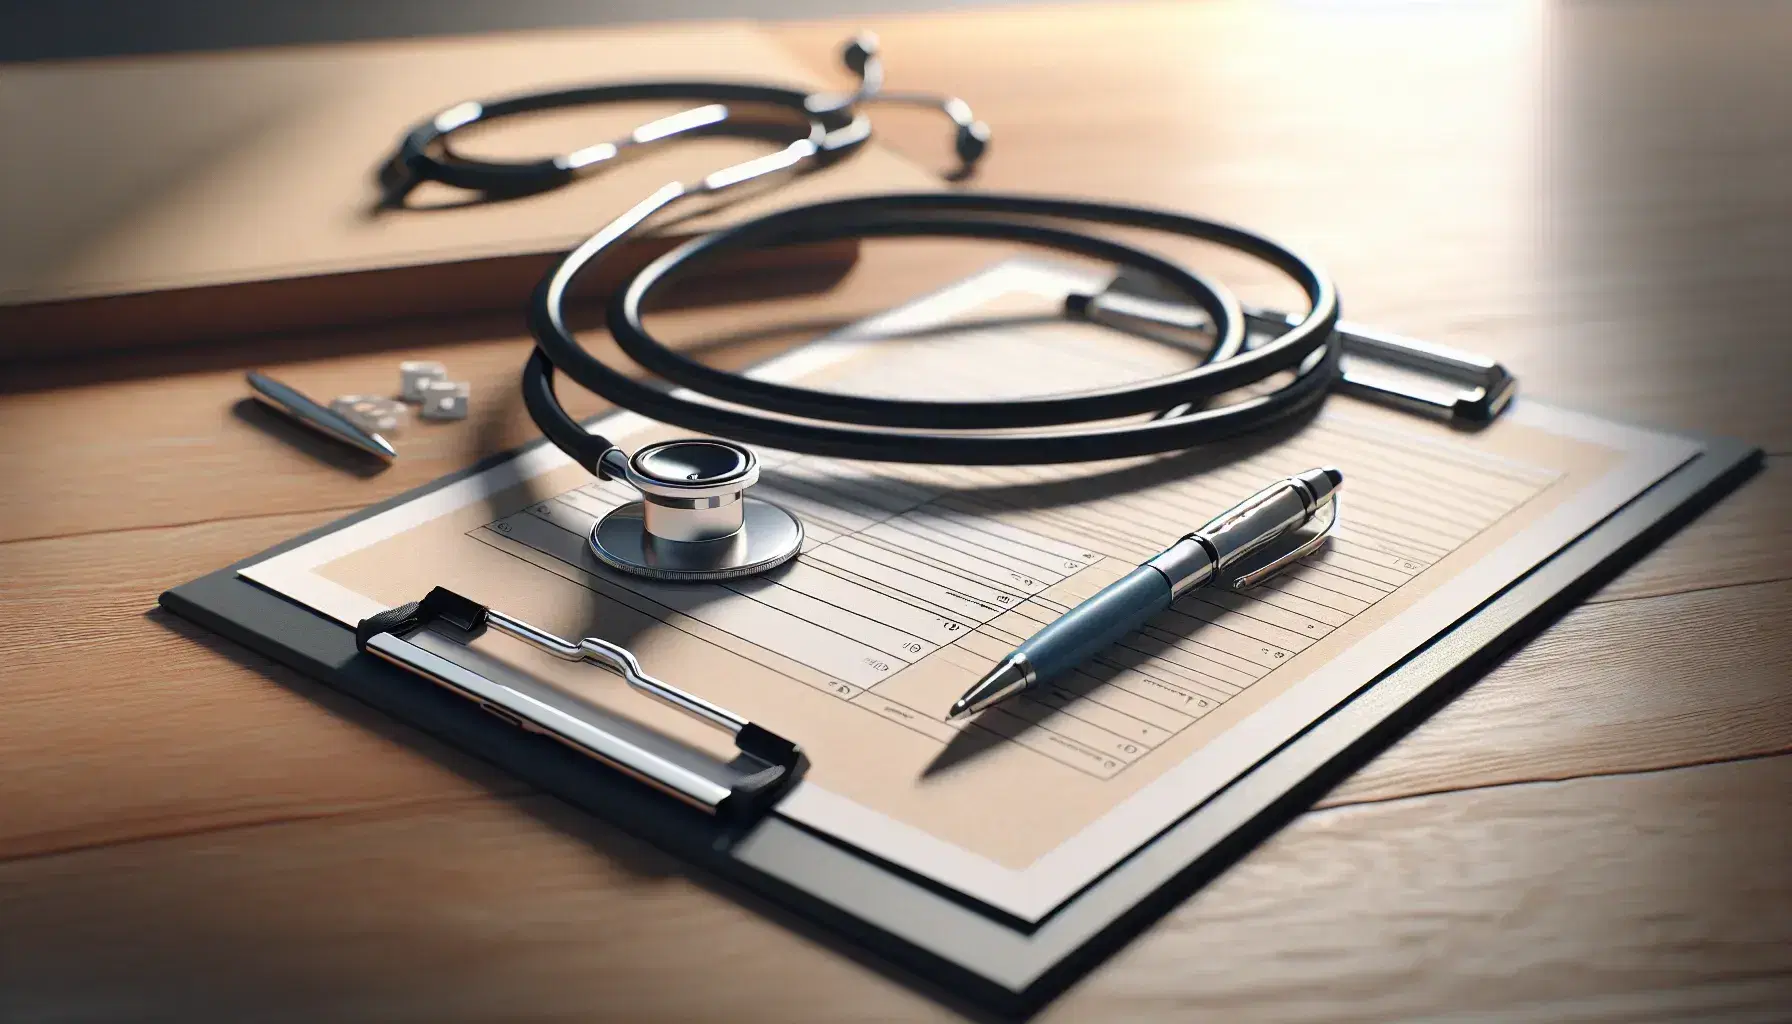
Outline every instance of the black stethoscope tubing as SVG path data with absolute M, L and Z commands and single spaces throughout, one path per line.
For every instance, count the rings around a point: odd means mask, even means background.
M 632 379 L 589 355 L 566 325 L 561 301 L 574 282 L 608 247 L 589 243 L 567 255 L 543 280 L 532 298 L 528 322 L 538 344 L 524 371 L 524 400 L 537 423 L 554 442 L 596 473 L 611 442 L 584 430 L 562 410 L 552 390 L 555 369 L 618 406 L 684 429 L 799 453 L 884 461 L 989 465 L 1076 462 L 1155 454 L 1213 443 L 1257 430 L 1305 411 L 1323 398 L 1339 373 L 1338 293 L 1312 262 L 1261 235 L 1227 224 L 1139 206 L 1014 195 L 942 193 L 877 195 L 794 208 L 695 238 L 655 260 L 610 296 L 607 327 L 623 352 L 671 386 L 663 388 Z M 1020 242 L 1101 259 L 1153 276 L 1207 313 L 1217 340 L 1202 365 L 1141 384 L 1071 394 L 996 401 L 950 402 L 869 398 L 784 385 L 708 368 L 665 347 L 644 328 L 641 309 L 651 294 L 702 259 L 753 248 L 869 237 L 958 237 Z M 1132 245 L 1052 224 L 1054 220 L 1151 229 L 1228 246 L 1268 263 L 1292 279 L 1306 294 L 1310 312 L 1273 340 L 1246 350 L 1244 315 L 1228 290 L 1174 262 Z M 1211 408 L 1211 399 L 1288 370 L 1292 379 L 1265 393 Z M 1177 412 L 1145 421 L 1105 422 L 1167 410 Z M 671 389 L 682 388 L 713 401 L 683 398 Z

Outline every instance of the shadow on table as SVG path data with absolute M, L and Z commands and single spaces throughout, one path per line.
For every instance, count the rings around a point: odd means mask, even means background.
M 376 476 L 388 468 L 389 464 L 379 458 L 324 436 L 250 398 L 242 398 L 231 407 L 232 414 L 239 420 L 301 451 L 319 461 L 364 479 Z

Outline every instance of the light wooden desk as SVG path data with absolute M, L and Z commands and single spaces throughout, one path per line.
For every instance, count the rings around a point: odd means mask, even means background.
M 1493 352 L 1523 376 L 1526 393 L 1625 418 L 1744 437 L 1774 452 L 1763 474 L 1528 646 L 1047 1009 L 1045 1019 L 1786 1018 L 1792 1014 L 1792 434 L 1784 304 L 1792 289 L 1792 7 L 1739 3 L 1523 6 L 1373 4 L 1115 7 L 941 15 L 879 22 L 896 84 L 959 92 L 997 129 L 982 187 L 1103 195 L 1215 213 L 1301 243 L 1334 271 L 1352 317 Z M 237 413 L 241 368 L 199 353 L 5 369 L 0 421 L 0 1019 L 350 1020 L 943 1019 L 952 1011 L 685 874 L 678 863 L 324 688 L 151 610 L 156 592 L 530 435 L 510 392 L 525 349 L 513 322 L 380 331 L 377 341 L 444 358 L 484 398 L 472 423 L 406 434 L 402 461 L 372 478 L 316 458 Z M 355 391 L 391 377 L 395 357 L 351 336 L 271 343 L 255 357 L 316 393 Z M 901 297 L 928 282 L 915 260 L 873 253 L 840 293 L 800 308 L 831 317 Z M 878 122 L 899 147 L 939 153 L 937 124 L 889 115 Z M 849 25 L 820 23 L 779 30 L 818 66 Z

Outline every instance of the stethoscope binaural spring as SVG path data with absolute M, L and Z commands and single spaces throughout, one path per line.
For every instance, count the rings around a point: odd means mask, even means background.
M 1019 195 L 955 193 L 873 195 L 795 207 L 697 237 L 651 262 L 610 295 L 607 324 L 621 351 L 660 380 L 636 380 L 587 353 L 566 323 L 565 302 L 577 279 L 650 218 L 693 197 L 711 196 L 850 152 L 869 136 L 869 126 L 850 104 L 882 86 L 860 61 L 865 88 L 847 99 L 824 103 L 792 91 L 757 87 L 755 100 L 801 111 L 810 131 L 781 150 L 687 183 L 669 182 L 564 256 L 539 284 L 530 302 L 529 325 L 537 344 L 523 371 L 523 397 L 534 421 L 554 444 L 599 478 L 626 480 L 643 497 L 606 515 L 591 531 L 592 553 L 617 570 L 668 580 L 722 579 L 761 572 L 792 558 L 802 545 L 802 522 L 786 510 L 745 494 L 760 472 L 750 443 L 806 454 L 903 462 L 989 465 L 1079 462 L 1166 453 L 1239 437 L 1311 411 L 1334 386 L 1460 419 L 1492 418 L 1511 396 L 1513 382 L 1496 363 L 1339 322 L 1337 289 L 1316 265 L 1284 245 L 1237 226 L 1143 206 Z M 1196 366 L 1152 381 L 1070 394 L 993 401 L 942 401 L 870 398 L 770 382 L 710 368 L 673 351 L 651 336 L 641 310 L 656 291 L 709 258 L 755 249 L 849 239 L 936 237 L 1000 240 L 1072 253 L 1113 264 L 1125 278 L 1149 283 L 1156 297 L 1113 291 L 1067 300 L 1065 314 L 1097 323 L 1150 325 L 1205 330 L 1213 339 Z M 1297 316 L 1245 308 L 1223 284 L 1151 251 L 1087 229 L 1091 226 L 1155 231 L 1225 246 L 1273 266 L 1304 292 L 1308 311 Z M 660 442 L 629 455 L 605 437 L 588 432 L 564 410 L 553 391 L 556 370 L 623 409 L 711 438 Z M 1469 387 L 1425 390 L 1344 373 L 1340 358 L 1346 347 Z M 959 127 L 959 155 L 973 164 L 988 138 L 959 101 L 937 101 Z M 602 87 L 610 98 L 642 98 L 636 85 Z M 466 183 L 477 179 L 431 169 L 435 180 Z M 654 98 L 701 99 L 695 88 Z M 662 124 L 646 134 L 670 138 Z

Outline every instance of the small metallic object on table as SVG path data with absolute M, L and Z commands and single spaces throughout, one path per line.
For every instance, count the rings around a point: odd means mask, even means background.
M 447 371 L 443 363 L 432 361 L 405 361 L 400 363 L 400 396 L 404 401 L 415 403 L 423 401 L 424 387 L 427 383 L 447 380 Z
M 295 389 L 257 371 L 250 371 L 246 375 L 253 397 L 263 404 L 313 430 L 367 453 L 388 461 L 397 458 L 397 450 L 378 433 L 367 430 L 341 414 L 316 402 Z
M 443 380 L 429 380 L 421 384 L 420 411 L 421 418 L 431 420 L 464 420 L 469 414 L 470 387 L 468 383 Z
M 402 402 L 381 396 L 361 395 L 345 395 L 334 399 L 329 406 L 332 410 L 369 432 L 391 432 L 403 427 L 408 410 Z

